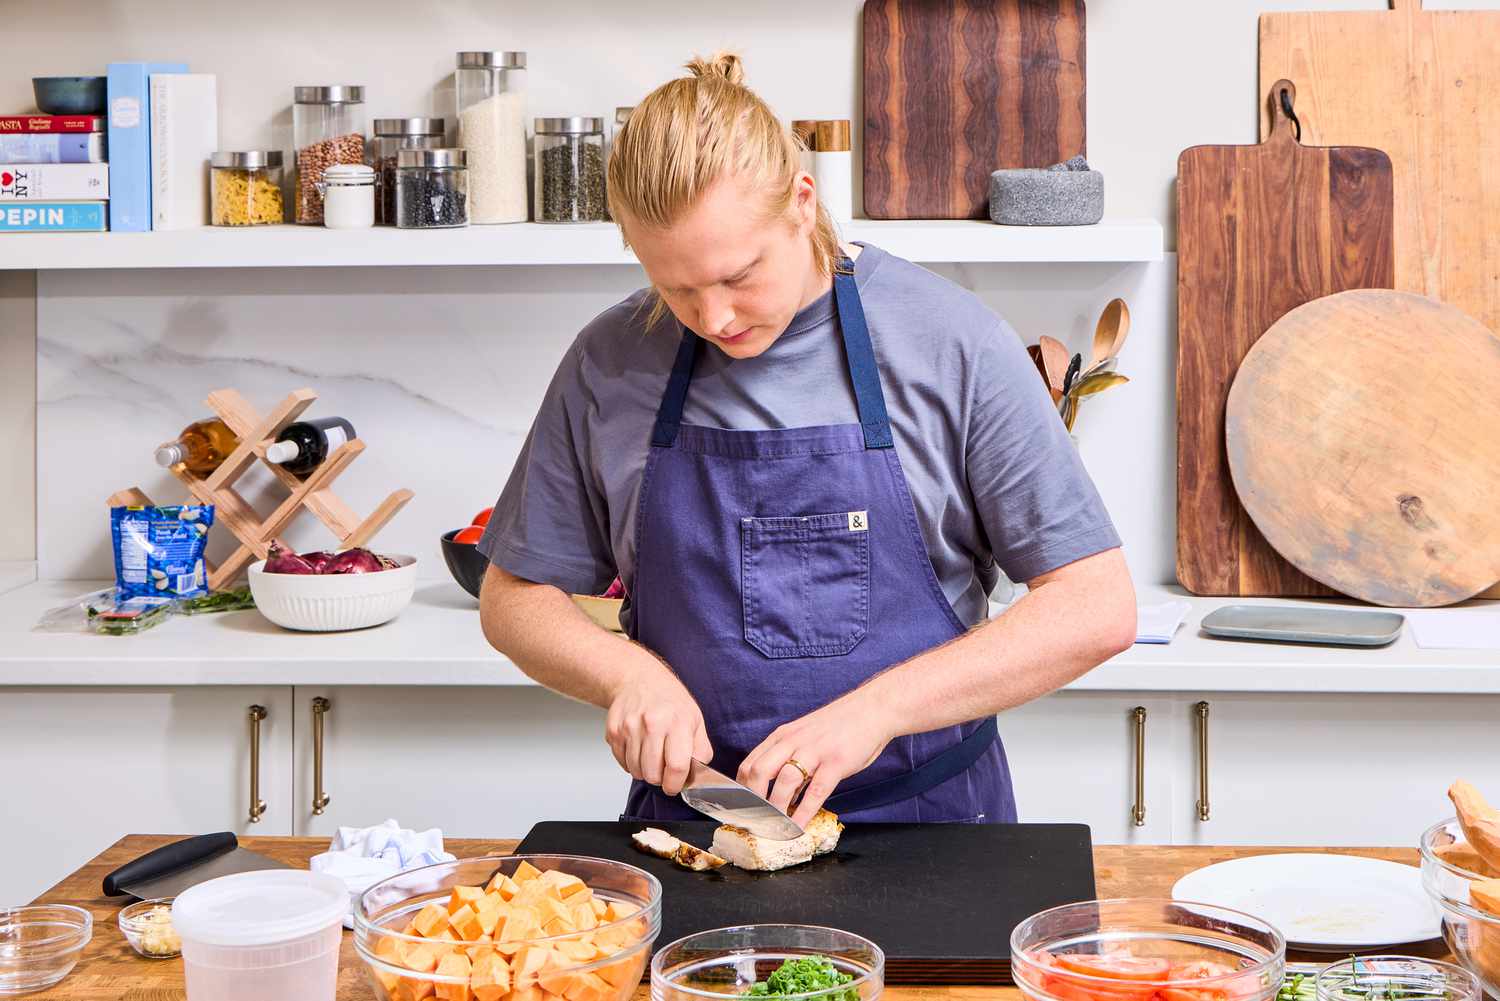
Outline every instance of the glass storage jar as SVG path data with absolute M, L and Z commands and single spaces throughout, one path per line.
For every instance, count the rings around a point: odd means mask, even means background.
M 562 118 L 536 118 L 535 123 L 535 221 L 540 222 L 565 223 L 601 221 L 605 220 L 605 162 L 603 146 L 603 119 L 598 117 L 566 117 Z
M 364 160 L 364 134 L 366 126 L 364 107 L 364 87 L 342 85 L 338 86 L 299 86 L 294 88 L 293 125 L 296 165 L 295 221 L 302 224 L 319 224 L 323 222 L 323 198 L 318 189 L 326 168 L 334 164 L 361 164 Z
M 470 177 L 465 149 L 441 148 L 437 149 L 406 149 L 398 152 L 396 211 L 396 226 L 405 229 L 452 228 L 466 226 L 470 223 L 469 192 Z
M 525 105 L 526 52 L 511 51 L 466 51 L 458 53 L 455 86 L 458 120 L 457 145 L 466 150 L 468 157 L 471 222 L 478 224 L 526 222 L 527 213 Z
M 211 155 L 211 224 L 215 226 L 250 226 L 282 223 L 285 219 L 281 187 L 283 172 L 283 154 L 280 150 L 255 151 L 218 151 Z
M 376 171 L 376 225 L 396 225 L 395 211 L 397 154 L 400 149 L 435 149 L 444 147 L 445 121 L 442 117 L 412 117 L 408 118 L 375 118 L 372 125 L 372 138 L 366 149 L 367 161 Z
M 323 225 L 330 229 L 357 229 L 373 227 L 374 212 L 375 171 L 369 165 L 340 163 L 327 166 L 317 187 L 323 212 Z

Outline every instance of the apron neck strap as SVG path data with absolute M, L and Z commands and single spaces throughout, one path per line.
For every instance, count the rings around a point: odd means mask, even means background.
M 835 268 L 833 287 L 846 364 L 853 385 L 866 449 L 893 448 L 893 439 L 875 357 L 854 275 L 852 262 L 843 257 Z M 681 425 L 689 386 L 704 343 L 703 339 L 684 327 L 682 339 L 658 410 L 651 441 L 654 447 L 673 447 Z

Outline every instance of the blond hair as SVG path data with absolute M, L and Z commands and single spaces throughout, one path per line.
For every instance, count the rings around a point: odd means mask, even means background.
M 635 107 L 614 142 L 607 166 L 607 197 L 616 219 L 626 216 L 645 227 L 666 228 L 680 218 L 710 186 L 723 177 L 731 175 L 766 197 L 766 218 L 784 217 L 792 207 L 803 145 L 759 96 L 743 84 L 743 63 L 737 55 L 721 52 L 706 60 L 696 56 L 685 65 L 691 76 L 674 79 L 656 88 Z M 831 275 L 842 254 L 831 217 L 820 201 L 811 240 L 814 262 L 822 274 Z M 652 327 L 666 308 L 657 294 L 646 327 Z

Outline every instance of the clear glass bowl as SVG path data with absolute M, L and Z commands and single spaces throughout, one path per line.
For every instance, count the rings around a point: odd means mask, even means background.
M 1275 927 L 1251 915 L 1215 905 L 1151 898 L 1127 898 L 1084 902 L 1057 907 L 1029 917 L 1017 926 L 1011 936 L 1011 962 L 1015 985 L 1032 1001 L 1145 1001 L 1154 994 L 1184 1001 L 1268 1001 L 1275 997 L 1285 975 L 1285 938 Z M 1098 962 L 1125 956 L 1168 963 L 1168 974 L 1144 980 L 1126 980 L 1089 974 L 1061 965 L 1058 957 L 1075 956 Z M 1191 976 L 1180 968 L 1205 961 L 1228 967 L 1232 973 L 1209 976 Z
M 854 978 L 847 984 L 817 992 L 779 996 L 808 1001 L 876 1001 L 884 990 L 884 952 L 871 941 L 854 934 L 827 927 L 784 924 L 759 924 L 713 930 L 689 935 L 659 949 L 651 963 L 651 1001 L 717 1001 L 744 996 L 755 982 L 764 980 L 787 960 L 816 955 L 828 957 L 838 969 Z
M 181 941 L 171 921 L 171 905 L 174 897 L 165 897 L 141 900 L 122 909 L 118 919 L 119 927 L 133 949 L 143 957 L 154 959 L 174 958 L 181 954 Z M 153 917 L 159 909 L 165 912 L 161 918 Z
M 1478 981 L 1472 973 L 1452 964 L 1423 958 L 1394 955 L 1379 955 L 1349 958 L 1332 964 L 1319 971 L 1315 982 L 1318 1001 L 1373 1001 L 1393 997 L 1431 1001 L 1482 1001 Z
M 92 934 L 92 916 L 88 911 L 75 906 L 58 904 L 0 908 L 0 996 L 18 995 L 43 989 L 58 983 L 73 969 Z
M 488 856 L 436 864 L 399 873 L 369 887 L 354 907 L 354 943 L 378 999 L 390 1001 L 398 996 L 466 995 L 469 978 L 410 968 L 394 959 L 413 946 L 429 946 L 438 941 L 402 932 L 415 914 L 430 902 L 446 904 L 454 886 L 486 886 L 496 874 L 512 875 L 523 861 L 543 872 L 556 870 L 581 879 L 599 899 L 638 907 L 634 914 L 586 931 L 533 938 L 507 944 L 516 957 L 536 947 L 555 951 L 608 937 L 623 944 L 607 957 L 562 966 L 555 958 L 544 975 L 559 984 L 571 984 L 589 974 L 596 992 L 582 1001 L 628 1001 L 638 988 L 653 944 L 660 931 L 662 891 L 657 878 L 633 866 L 604 859 L 561 855 L 525 855 L 517 856 Z M 438 943 L 440 950 L 465 954 L 472 960 L 491 947 L 481 942 Z M 532 992 L 537 1001 L 559 1001 L 551 993 Z M 445 991 L 445 986 L 462 987 L 464 991 Z
M 1464 835 L 1456 818 L 1450 818 L 1431 827 L 1423 833 L 1419 844 L 1423 886 L 1441 912 L 1443 937 L 1458 961 L 1480 980 L 1485 990 L 1500 998 L 1500 916 L 1491 915 L 1474 907 L 1469 898 L 1469 884 L 1491 877 L 1464 868 L 1439 856 L 1438 849 L 1464 841 Z

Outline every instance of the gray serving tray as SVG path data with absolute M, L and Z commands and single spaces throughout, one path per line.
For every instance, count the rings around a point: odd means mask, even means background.
M 1201 627 L 1208 634 L 1219 637 L 1296 643 L 1371 647 L 1387 645 L 1399 637 L 1405 616 L 1390 612 L 1376 612 L 1296 606 L 1262 605 L 1228 605 L 1215 610 L 1202 620 Z

